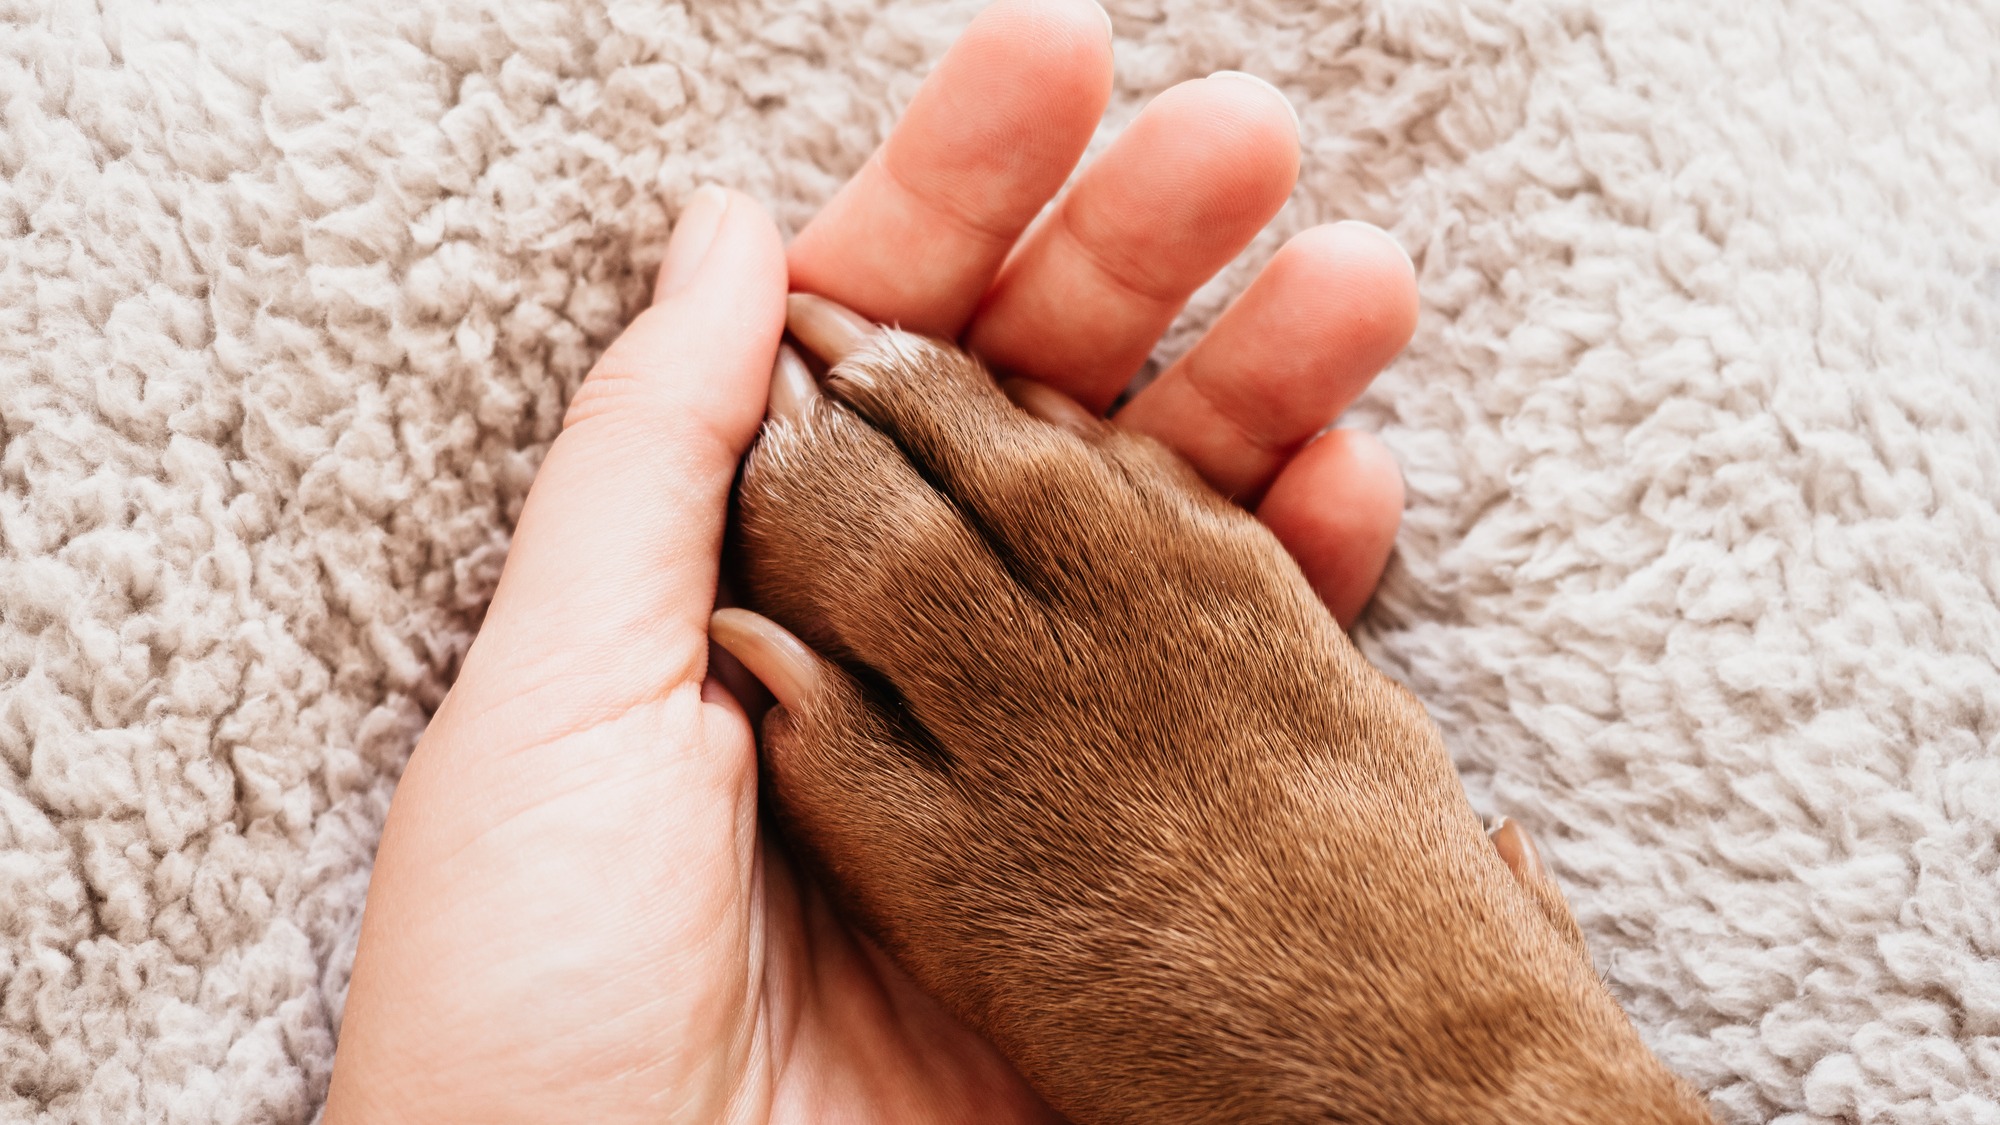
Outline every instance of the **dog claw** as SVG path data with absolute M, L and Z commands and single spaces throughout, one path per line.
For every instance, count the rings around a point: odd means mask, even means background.
M 794 635 L 766 617 L 745 609 L 730 607 L 715 610 L 711 617 L 710 638 L 733 656 L 770 691 L 779 706 L 795 711 L 809 700 L 819 686 L 822 672 L 818 657 Z
M 790 345 L 781 344 L 778 349 L 773 369 L 766 415 L 773 419 L 793 420 L 802 416 L 819 393 L 817 385 L 805 362 Z
M 1546 877 L 1545 868 L 1536 847 L 1527 832 L 1512 818 L 1502 816 L 1489 829 L 1488 835 L 1497 853 L 1519 882 L 1526 884 Z
M 1102 422 L 1070 397 L 1041 383 L 1019 378 L 1008 378 L 1001 382 L 1000 389 L 1019 408 L 1042 421 L 1087 438 L 1098 432 Z
M 836 364 L 851 354 L 878 331 L 877 326 L 842 305 L 812 294 L 795 293 L 788 296 L 788 330 L 805 348 L 829 366 Z

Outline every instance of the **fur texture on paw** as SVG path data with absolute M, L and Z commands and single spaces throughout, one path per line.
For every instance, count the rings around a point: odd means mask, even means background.
M 998 1043 L 1051 1102 L 1080 1122 L 1223 1120 L 1253 1110 L 1258 1119 L 1477 1121 L 1499 1114 L 1579 1122 L 1618 1112 L 1660 1122 L 1704 1120 L 1700 1106 L 1645 1050 L 1595 977 L 1561 901 L 1524 890 L 1468 805 L 1435 728 L 1415 699 L 1360 657 L 1273 536 L 1149 440 L 1097 423 L 1048 424 L 1003 396 L 974 358 L 938 342 L 891 330 L 855 335 L 835 325 L 839 353 L 821 393 L 790 391 L 746 462 L 734 559 L 749 603 L 814 653 L 764 724 L 766 770 L 782 826 L 860 921 L 923 984 Z

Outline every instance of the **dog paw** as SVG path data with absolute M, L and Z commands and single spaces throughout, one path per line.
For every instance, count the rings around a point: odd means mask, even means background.
M 718 611 L 713 632 L 777 697 L 762 734 L 768 792 L 785 835 L 860 923 L 925 987 L 997 1043 L 1050 1101 L 1079 1120 L 1289 1119 L 1338 1111 L 1347 1120 L 1445 1101 L 1519 1045 L 1603 1036 L 1604 998 L 1567 912 L 1517 828 L 1484 832 L 1421 705 L 1361 658 L 1272 534 L 1204 486 L 1173 454 L 1035 385 L 998 388 L 974 358 L 936 341 L 872 325 L 817 298 L 793 297 L 792 333 L 829 366 L 822 385 L 789 353 L 774 374 L 771 419 L 745 462 L 730 561 L 747 608 Z

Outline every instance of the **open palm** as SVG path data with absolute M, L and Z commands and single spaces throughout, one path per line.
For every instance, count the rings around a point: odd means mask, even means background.
M 1299 155 L 1295 120 L 1274 90 L 1239 75 L 1212 76 L 1164 92 L 1054 206 L 1108 101 L 1112 45 L 1101 11 L 1089 0 L 1002 0 L 976 20 L 926 83 L 890 139 L 788 249 L 753 201 L 710 188 L 689 202 L 669 246 L 655 298 L 587 379 L 533 486 L 489 617 L 401 781 L 379 851 L 325 1120 L 1037 1121 L 1053 1117 L 997 1055 L 852 935 L 759 827 L 754 742 L 742 707 L 708 677 L 707 629 L 731 477 L 760 420 L 788 285 L 829 296 L 879 320 L 962 340 L 996 367 L 1055 385 L 1091 407 L 1108 408 L 1192 291 L 1244 247 L 1290 194 Z M 1344 223 L 1296 235 L 1197 346 L 1121 410 L 1119 421 L 1160 438 L 1269 523 L 1343 622 L 1367 601 L 1395 536 L 1402 486 L 1386 450 L 1363 434 L 1321 430 L 1408 340 L 1416 301 L 1408 259 L 1374 229 Z

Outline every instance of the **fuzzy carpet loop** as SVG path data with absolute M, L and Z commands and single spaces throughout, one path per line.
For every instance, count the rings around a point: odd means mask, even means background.
M 2000 5 L 1993 0 L 1655 1 L 1647 0 L 1114 0 L 1120 76 L 1108 131 L 1170 83 L 1232 68 L 1272 79 L 1299 106 L 1307 145 L 1300 188 L 1275 228 L 1199 296 L 1159 354 L 1178 355 L 1287 234 L 1319 221 L 1360 217 L 1391 229 L 1416 257 L 1425 305 L 1417 341 L 1347 421 L 1381 431 L 1405 465 L 1411 502 L 1395 565 L 1361 636 L 1366 649 L 1434 708 L 1480 808 L 1520 817 L 1573 897 L 1601 969 L 1661 1053 L 1711 1092 L 1728 1121 L 2000 1125 Z M 305 1123 L 324 1094 L 373 846 L 398 770 L 476 628 L 534 470 L 590 360 L 641 303 L 674 206 L 703 181 L 743 187 L 796 230 L 862 160 L 977 4 L 816 0 L 169 3 L 0 0 L 0 1120 Z

